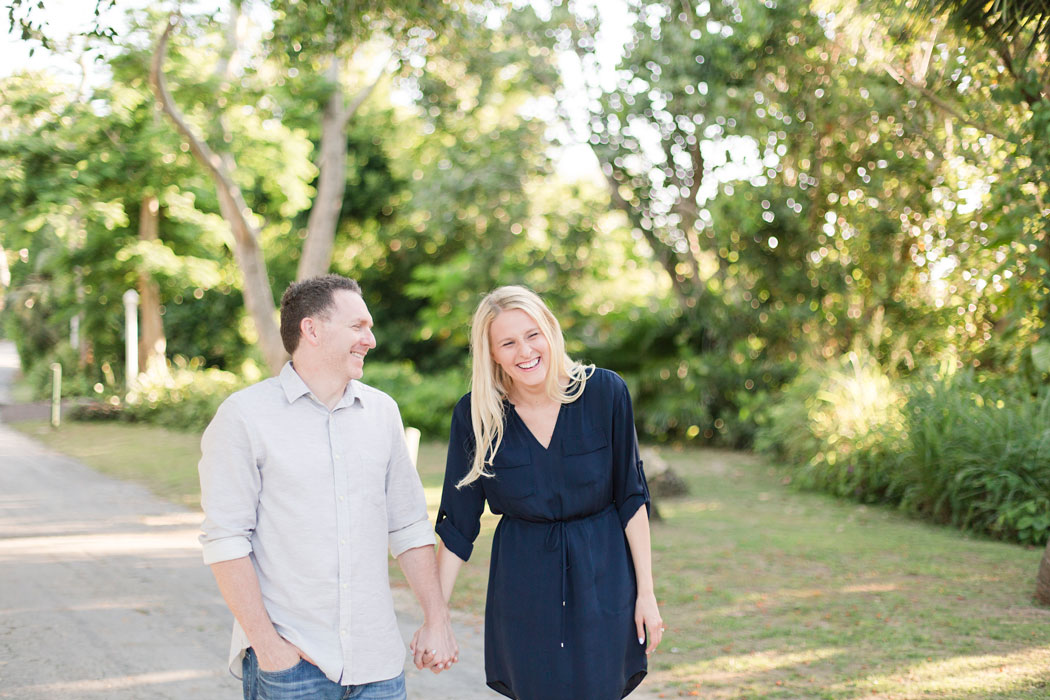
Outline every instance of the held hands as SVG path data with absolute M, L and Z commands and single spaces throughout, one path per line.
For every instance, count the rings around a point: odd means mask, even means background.
M 448 669 L 458 661 L 459 650 L 452 631 L 450 619 L 436 623 L 426 623 L 417 630 L 413 637 L 410 647 L 413 654 L 413 661 L 418 669 L 428 668 L 435 674 Z
M 643 644 L 646 637 L 646 630 L 648 630 L 649 645 L 646 650 L 647 655 L 654 653 L 662 638 L 664 627 L 654 592 L 643 593 L 639 592 L 636 602 L 635 617 L 634 615 L 638 636 L 639 644 Z

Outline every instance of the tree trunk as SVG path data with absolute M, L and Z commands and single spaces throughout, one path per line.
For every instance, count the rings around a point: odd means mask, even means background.
M 316 192 L 307 225 L 307 233 L 297 271 L 297 279 L 302 280 L 327 273 L 330 266 L 334 241 L 345 190 L 347 147 L 345 106 L 340 81 L 339 60 L 333 55 L 328 72 L 332 92 L 323 110 L 321 128 L 320 152 L 318 160 L 319 173 Z
M 150 374 L 163 373 L 167 368 L 165 359 L 166 341 L 160 307 L 159 286 L 148 273 L 140 272 L 137 285 L 140 298 L 140 338 L 138 351 L 140 370 Z M 159 236 L 159 199 L 151 194 L 144 197 L 140 208 L 139 237 L 141 241 L 157 241 Z
M 1035 594 L 1035 599 L 1040 603 L 1046 605 L 1050 605 L 1050 541 L 1048 541 L 1047 546 L 1042 557 L 1039 568 L 1037 578 Z
M 204 168 L 215 184 L 223 218 L 230 225 L 235 243 L 234 250 L 236 260 L 243 277 L 242 289 L 246 308 L 255 325 L 259 346 L 271 372 L 277 375 L 287 358 L 280 336 L 276 315 L 276 308 L 256 227 L 250 222 L 253 215 L 232 175 L 237 165 L 229 152 L 217 153 L 200 137 L 184 118 L 168 90 L 162 68 L 168 41 L 172 32 L 179 23 L 179 16 L 173 12 L 155 47 L 151 63 L 150 82 L 159 105 L 181 135 L 186 139 L 195 158 Z
M 355 94 L 349 105 L 345 104 L 341 81 L 340 59 L 332 55 L 327 76 L 333 90 L 322 112 L 321 135 L 317 164 L 319 171 L 317 187 L 307 225 L 307 233 L 297 271 L 297 281 L 325 274 L 329 271 L 346 185 L 347 125 L 356 112 L 374 90 L 385 73 L 385 66 L 379 70 L 374 80 Z

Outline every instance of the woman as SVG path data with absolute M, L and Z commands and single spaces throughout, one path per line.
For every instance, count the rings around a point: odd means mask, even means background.
M 638 453 L 630 398 L 624 382 L 614 372 L 578 364 L 566 355 L 560 325 L 541 299 L 528 289 L 507 285 L 484 297 L 474 316 L 472 328 L 472 392 L 461 399 L 454 410 L 442 498 L 436 528 L 440 539 L 438 565 L 444 594 L 448 600 L 461 564 L 469 558 L 486 499 L 492 512 L 502 515 L 493 540 L 485 622 L 485 660 L 488 685 L 502 695 L 523 700 L 616 700 L 629 694 L 646 675 L 646 656 L 658 646 L 663 630 L 653 587 L 648 516 L 648 493 Z

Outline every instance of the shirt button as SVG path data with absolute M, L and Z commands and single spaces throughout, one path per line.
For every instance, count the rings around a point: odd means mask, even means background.
M 345 629 L 343 629 L 339 632 L 341 632 L 341 635 L 346 636 L 347 632 Z
M 338 500 L 341 502 L 342 502 L 346 499 L 342 496 L 339 496 Z
M 346 540 L 345 538 L 341 538 L 339 543 L 344 545 L 346 544 Z

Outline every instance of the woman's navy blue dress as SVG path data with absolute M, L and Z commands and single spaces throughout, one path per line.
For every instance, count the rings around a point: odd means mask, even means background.
M 504 404 L 506 419 L 504 438 L 491 467 L 494 477 L 483 477 L 459 490 L 454 486 L 470 469 L 474 452 L 469 393 L 460 400 L 453 413 L 445 478 L 436 530 L 447 548 L 465 561 L 470 557 L 486 499 L 492 512 L 502 515 L 494 535 L 485 616 L 485 659 L 487 684 L 502 695 L 523 700 L 618 700 L 633 690 L 646 674 L 645 646 L 638 643 L 634 614 L 636 591 L 634 570 L 624 531 L 627 522 L 649 498 L 638 450 L 631 401 L 624 381 L 613 372 L 596 368 L 578 400 L 561 406 L 548 449 L 538 442 L 509 403 Z

